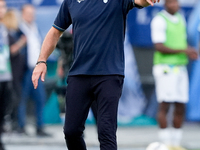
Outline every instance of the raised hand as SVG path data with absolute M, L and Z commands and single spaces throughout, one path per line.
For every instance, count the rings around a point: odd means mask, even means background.
M 157 3 L 161 1 L 159 0 L 135 0 L 135 4 L 136 4 L 143 7 L 150 6 L 148 5 L 154 6 L 154 3 Z

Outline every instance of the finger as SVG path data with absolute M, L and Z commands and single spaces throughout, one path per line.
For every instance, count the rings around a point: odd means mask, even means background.
M 153 3 L 159 3 L 160 0 L 153 0 Z
M 38 85 L 38 81 L 35 81 L 34 84 L 34 89 L 37 89 Z
M 154 4 L 151 0 L 147 0 L 147 1 L 152 7 Z
M 46 72 L 42 72 L 41 77 L 41 81 L 45 82 L 43 81 L 45 81 L 45 76 Z
M 159 3 L 161 1 L 159 0 L 154 0 L 154 3 Z
M 35 90 L 36 89 L 37 89 L 38 84 L 38 80 L 36 79 L 32 79 L 33 85 Z
M 34 73 L 33 73 L 32 77 L 32 81 L 34 88 L 35 89 L 36 89 L 38 85 L 38 81 L 40 74 Z

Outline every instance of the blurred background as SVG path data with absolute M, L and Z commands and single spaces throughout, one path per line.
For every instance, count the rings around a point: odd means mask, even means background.
M 127 19 L 127 26 L 125 44 L 125 79 L 123 93 L 119 103 L 118 122 L 119 127 L 118 132 L 118 141 L 119 149 L 123 150 L 136 149 L 144 149 L 149 143 L 157 141 L 157 125 L 156 116 L 158 103 L 157 105 L 155 92 L 154 79 L 152 75 L 153 57 L 154 49 L 150 34 L 150 24 L 152 19 L 163 7 L 163 2 L 161 0 L 160 4 L 157 4 L 153 7 L 149 7 L 142 9 L 134 9 L 129 12 Z M 63 137 L 62 130 L 64 115 L 64 96 L 63 91 L 66 87 L 65 78 L 61 78 L 58 73 L 59 60 L 62 52 L 58 47 L 51 55 L 48 60 L 48 70 L 45 83 L 44 83 L 47 96 L 43 113 L 46 130 L 52 134 L 52 137 L 38 138 L 32 135 L 33 131 L 34 106 L 32 101 L 28 102 L 27 111 L 28 120 L 27 131 L 30 135 L 29 137 L 16 135 L 9 131 L 9 118 L 6 123 L 7 133 L 5 133 L 4 140 L 8 150 L 28 149 L 29 150 L 37 148 L 37 150 L 59 150 L 66 149 Z M 199 123 L 200 119 L 200 82 L 199 78 L 200 74 L 200 63 L 199 59 L 196 61 L 191 61 L 188 66 L 189 77 L 190 81 L 189 102 L 187 105 L 186 112 L 183 143 L 183 145 L 189 149 L 200 149 L 200 127 Z M 52 25 L 60 7 L 62 0 L 6 0 L 8 8 L 15 9 L 19 17 L 21 8 L 24 4 L 30 3 L 36 7 L 36 20 L 42 40 Z M 181 7 L 181 12 L 185 17 L 187 22 L 188 36 L 188 43 L 199 51 L 199 45 L 200 41 L 199 37 L 200 33 L 200 0 L 179 0 Z M 89 150 L 97 150 L 98 142 L 96 132 L 95 120 L 91 111 L 86 122 L 86 129 L 85 136 L 86 142 L 89 146 Z

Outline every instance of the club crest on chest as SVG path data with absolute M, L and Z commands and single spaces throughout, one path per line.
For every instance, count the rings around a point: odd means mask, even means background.
M 109 1 L 107 0 L 103 0 L 104 3 L 107 3 Z
M 80 3 L 85 0 L 77 0 L 78 3 Z

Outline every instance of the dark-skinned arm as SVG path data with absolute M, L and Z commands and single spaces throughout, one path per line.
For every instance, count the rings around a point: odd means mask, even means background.
M 184 53 L 191 59 L 197 59 L 198 57 L 198 55 L 194 48 L 190 47 L 186 47 L 188 48 L 186 49 L 175 50 L 167 47 L 162 43 L 157 43 L 154 45 L 156 50 L 162 53 L 167 54 L 171 54 Z

